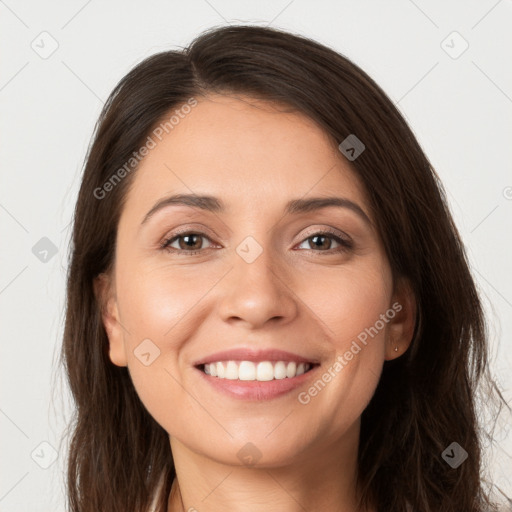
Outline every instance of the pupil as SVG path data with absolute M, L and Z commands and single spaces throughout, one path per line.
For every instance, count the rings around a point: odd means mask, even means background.
M 190 249 L 190 247 L 194 248 L 197 243 L 197 241 L 195 245 L 193 242 L 192 243 L 188 243 L 192 240 L 191 239 L 197 238 L 197 235 L 185 235 L 184 238 L 185 242 Z
M 315 235 L 313 238 L 314 242 L 317 247 L 319 247 L 323 244 L 317 242 L 318 239 L 326 239 L 326 237 L 322 235 Z

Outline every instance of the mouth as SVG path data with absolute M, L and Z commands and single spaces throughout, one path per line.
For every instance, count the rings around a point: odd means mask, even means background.
M 215 354 L 200 361 L 196 361 L 195 368 L 199 377 L 199 384 L 207 386 L 208 392 L 213 391 L 229 398 L 256 402 L 267 401 L 286 396 L 293 397 L 292 391 L 308 384 L 317 374 L 320 363 L 288 352 L 278 351 L 260 351 L 234 350 Z
M 312 362 L 278 361 L 270 361 L 229 360 L 225 361 L 216 361 L 195 366 L 208 376 L 219 379 L 235 380 L 247 382 L 267 382 L 275 380 L 292 379 L 300 376 L 310 371 L 317 364 Z

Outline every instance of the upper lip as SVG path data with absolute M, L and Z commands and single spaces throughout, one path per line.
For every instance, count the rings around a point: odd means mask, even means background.
M 318 363 L 317 359 L 304 357 L 294 353 L 277 349 L 272 349 L 258 350 L 247 348 L 237 348 L 214 353 L 197 360 L 194 364 L 194 366 L 198 366 L 214 362 L 234 360 L 232 361 L 251 361 L 253 362 L 268 361 L 274 362 L 281 361 L 301 363 L 311 363 L 316 364 Z

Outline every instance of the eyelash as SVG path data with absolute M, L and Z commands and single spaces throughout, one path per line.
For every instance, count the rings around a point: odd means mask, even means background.
M 316 251 L 313 249 L 307 249 L 314 252 L 325 253 L 328 255 L 332 255 L 334 253 L 341 253 L 353 248 L 353 243 L 340 237 L 336 232 L 326 229 L 312 234 L 305 238 L 299 245 L 300 245 L 305 241 L 316 236 L 322 236 L 331 235 L 327 237 L 334 240 L 340 244 L 339 248 L 327 250 L 328 251 Z M 181 253 L 185 253 L 188 257 L 199 253 L 205 249 L 190 251 L 168 247 L 170 244 L 182 237 L 189 235 L 198 235 L 207 239 L 211 242 L 210 238 L 204 233 L 193 231 L 182 231 L 184 232 L 175 233 L 170 237 L 163 240 L 160 245 L 160 249 L 170 252 Z

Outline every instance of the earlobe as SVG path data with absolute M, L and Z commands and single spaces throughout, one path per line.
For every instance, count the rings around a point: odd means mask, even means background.
M 386 339 L 385 360 L 392 360 L 397 358 L 406 352 L 410 345 L 413 337 L 416 321 L 416 313 L 417 305 L 415 297 L 409 282 L 403 279 L 397 284 L 396 292 L 393 296 L 392 305 L 392 309 L 396 312 L 388 327 L 388 335 Z
M 114 291 L 114 285 L 112 282 L 111 276 L 105 273 L 101 273 L 95 278 L 93 283 L 95 296 L 100 309 L 102 321 L 104 327 L 109 341 L 109 356 L 113 364 L 122 367 L 127 366 L 123 334 L 119 319 L 119 315 L 116 297 Z

